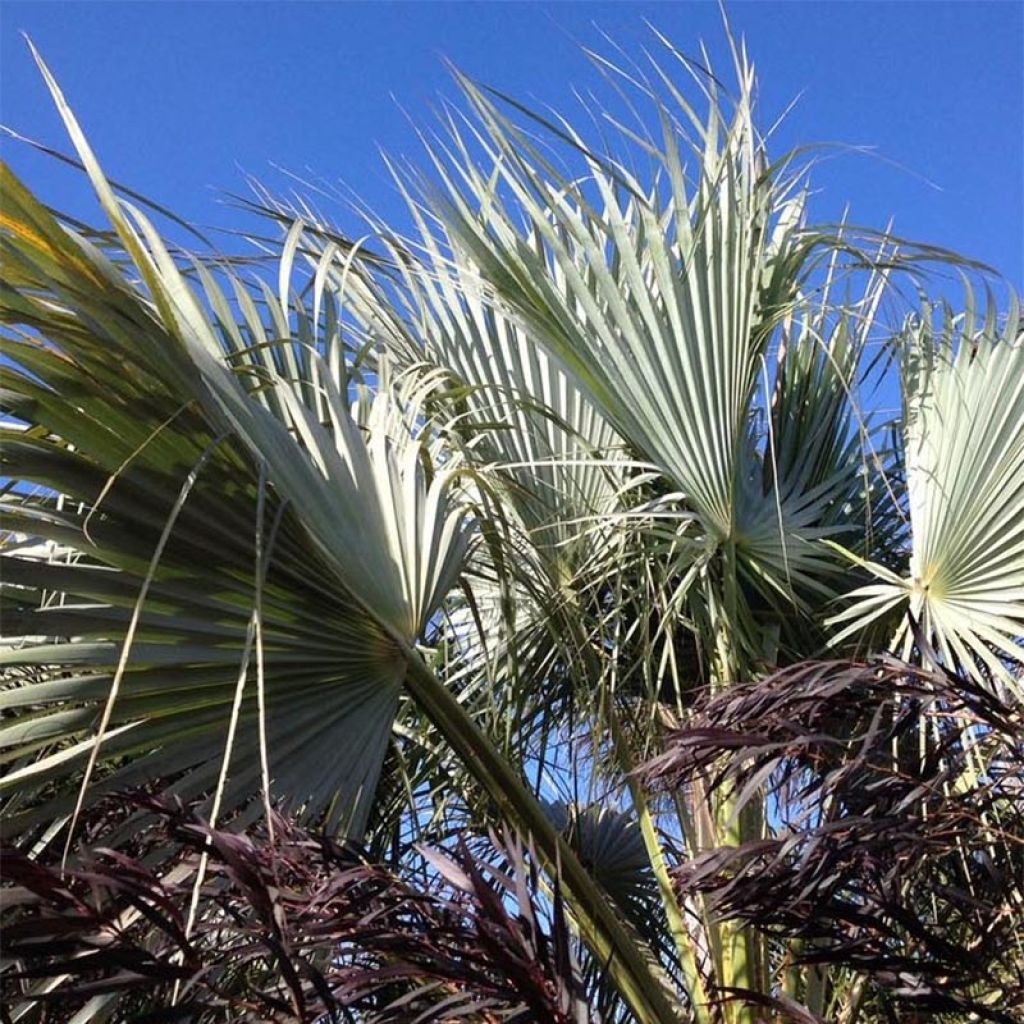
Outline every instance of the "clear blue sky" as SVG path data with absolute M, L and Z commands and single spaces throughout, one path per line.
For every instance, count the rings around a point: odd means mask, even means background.
M 601 85 L 578 49 L 579 42 L 601 48 L 600 28 L 634 54 L 651 39 L 646 18 L 689 53 L 705 38 L 726 69 L 718 9 L 713 3 L 105 3 L 2 3 L 0 122 L 63 149 L 64 135 L 20 34 L 30 34 L 63 86 L 110 175 L 203 224 L 232 225 L 238 216 L 217 204 L 223 190 L 242 190 L 241 168 L 275 184 L 271 163 L 344 181 L 386 214 L 399 210 L 376 148 L 419 158 L 417 141 L 398 103 L 419 123 L 428 123 L 437 96 L 455 94 L 441 58 L 520 98 L 573 111 L 572 87 Z M 848 201 L 855 222 L 880 226 L 892 215 L 899 234 L 951 247 L 991 263 L 1021 289 L 1024 276 L 1024 4 L 1018 2 L 742 2 L 729 5 L 734 29 L 745 34 L 760 72 L 763 123 L 767 124 L 802 90 L 804 95 L 779 134 L 779 145 L 830 140 L 875 146 L 885 161 L 852 155 L 830 160 L 815 171 L 817 218 L 834 219 Z M 6 158 L 46 201 L 78 213 L 84 210 L 82 189 L 73 177 L 20 146 L 5 143 Z

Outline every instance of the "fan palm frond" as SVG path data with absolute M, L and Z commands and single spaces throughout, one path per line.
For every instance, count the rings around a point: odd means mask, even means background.
M 918 620 L 925 635 L 947 666 L 959 666 L 977 680 L 986 679 L 1000 688 L 1020 689 L 1015 679 L 1024 660 L 1020 640 L 1024 616 L 1024 338 L 1015 302 L 1000 326 L 993 305 L 979 324 L 970 309 L 961 318 L 939 309 L 908 325 L 898 344 L 905 409 L 903 420 L 907 506 L 910 528 L 909 562 L 904 574 L 873 562 L 864 564 L 877 580 L 849 594 L 850 605 L 831 621 L 838 626 L 837 641 L 871 624 L 881 615 L 905 608 L 906 615 L 893 644 L 907 656 L 914 642 L 911 623 Z

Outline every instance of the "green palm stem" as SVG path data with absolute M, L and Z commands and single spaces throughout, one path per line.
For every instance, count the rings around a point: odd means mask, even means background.
M 805 973 L 803 968 L 796 962 L 804 945 L 801 940 L 792 940 L 786 944 L 786 951 L 781 970 L 781 986 L 783 994 L 796 1002 L 801 998 Z
M 705 791 L 701 783 L 696 780 L 690 783 L 692 794 L 692 807 L 687 806 L 686 796 L 678 792 L 673 794 L 673 801 L 678 819 L 683 829 L 684 849 L 690 857 L 714 845 L 714 829 Z M 698 899 L 694 902 L 700 916 L 704 939 L 708 948 L 708 952 L 715 977 L 721 972 L 721 937 L 704 900 Z
M 850 985 L 843 998 L 840 1012 L 837 1018 L 839 1024 L 857 1024 L 860 1019 L 864 1001 L 867 991 L 867 978 L 862 974 Z
M 828 972 L 823 966 L 811 964 L 805 969 L 805 980 L 804 1004 L 811 1012 L 820 1016 L 824 1014 L 826 1006 L 828 993 Z
M 645 944 L 625 927 L 619 915 L 550 820 L 520 775 L 508 764 L 452 693 L 438 680 L 415 650 L 402 644 L 407 664 L 406 689 L 495 803 L 501 815 L 532 840 L 548 872 L 558 876 L 585 942 L 600 962 L 607 965 L 608 974 L 641 1024 L 679 1024 L 680 1018 L 654 968 L 655 957 Z
M 722 601 L 712 618 L 714 639 L 711 672 L 711 692 L 720 692 L 741 678 L 741 662 L 738 638 L 738 578 L 735 540 L 730 537 L 723 541 L 720 550 L 722 570 Z M 735 920 L 716 920 L 711 925 L 718 933 L 720 954 L 717 984 L 722 987 L 767 991 L 759 979 L 758 963 L 767 959 L 758 955 L 757 938 L 752 929 Z M 711 813 L 714 845 L 735 847 L 756 836 L 759 825 L 756 815 L 746 812 L 737 813 L 737 795 L 734 790 L 720 789 L 713 795 Z M 753 1007 L 734 1000 L 724 1004 L 727 1024 L 756 1024 L 757 1014 Z
M 657 883 L 662 904 L 676 951 L 679 967 L 691 1008 L 693 1024 L 710 1024 L 710 999 L 696 960 L 693 938 L 687 928 L 680 904 L 672 886 L 664 854 L 644 790 L 635 776 L 636 765 L 612 698 L 606 704 L 607 723 L 615 756 L 627 784 L 638 819 L 649 863 Z M 574 636 L 576 648 L 580 654 L 595 688 L 600 688 L 602 669 L 592 648 L 580 634 L 575 595 L 565 592 L 570 614 L 561 616 L 566 631 Z
M 782 993 L 796 1002 L 802 1003 L 809 1011 L 819 1016 L 824 1015 L 829 989 L 829 973 L 825 965 L 815 964 L 800 965 L 796 962 L 805 950 L 807 944 L 803 940 L 795 939 L 788 943 L 782 974 Z
M 651 868 L 656 879 L 666 917 L 675 946 L 680 969 L 692 1009 L 694 1024 L 709 1024 L 711 1018 L 709 1014 L 710 1000 L 697 964 L 692 937 L 686 925 L 678 899 L 673 889 L 663 851 L 643 788 L 636 779 L 634 763 L 614 709 L 609 709 L 609 722 L 613 746 L 623 774 L 627 781 Z
M 721 960 L 721 974 L 717 983 L 723 987 L 750 989 L 756 991 L 766 991 L 761 975 L 764 958 L 760 956 L 758 937 L 749 926 L 734 920 L 719 920 L 715 924 L 720 936 Z M 737 815 L 735 793 L 731 792 L 715 800 L 713 813 L 717 846 L 738 846 L 753 834 L 756 818 L 745 810 Z M 733 1002 L 727 1004 L 726 1014 L 729 1024 L 755 1024 L 758 1015 L 753 1007 Z

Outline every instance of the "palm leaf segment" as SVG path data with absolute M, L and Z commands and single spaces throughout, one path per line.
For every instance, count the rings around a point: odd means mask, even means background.
M 141 215 L 117 202 L 80 136 L 75 137 L 107 212 L 147 289 L 135 285 L 97 248 L 54 220 L 5 169 L 4 322 L 15 327 L 5 390 L 4 475 L 20 483 L 6 502 L 7 530 L 56 542 L 65 554 L 60 565 L 38 558 L 5 558 L 5 634 L 23 637 L 0 653 L 4 666 L 35 666 L 31 681 L 0 694 L 4 707 L 19 712 L 0 729 L 9 812 L 56 781 L 58 796 L 24 816 L 21 826 L 71 812 L 75 793 L 65 785 L 99 747 L 103 788 L 181 772 L 176 788 L 184 797 L 209 792 L 218 784 L 227 746 L 231 747 L 223 807 L 237 807 L 259 791 L 263 750 L 273 795 L 302 816 L 328 812 L 329 823 L 358 831 L 365 821 L 398 702 L 406 655 L 454 581 L 466 550 L 470 532 L 451 500 L 451 471 L 428 476 L 419 440 L 380 408 L 361 430 L 350 413 L 345 374 L 338 371 L 338 318 L 319 292 L 317 322 L 297 304 L 290 310 L 285 257 L 281 300 L 265 289 L 255 302 L 243 281 L 224 271 L 235 301 L 230 305 L 214 274 L 198 268 L 206 291 L 198 294 Z
M 753 71 L 742 56 L 737 58 L 740 93 L 730 116 L 709 87 L 710 115 L 703 122 L 663 75 L 677 107 L 654 100 L 663 131 L 659 145 L 641 140 L 659 171 L 649 190 L 623 165 L 595 155 L 569 126 L 544 123 L 587 165 L 584 179 L 570 179 L 472 82 L 461 80 L 481 124 L 469 146 L 453 126 L 451 150 L 434 161 L 448 188 L 434 203 L 455 242 L 457 257 L 479 270 L 495 303 L 511 309 L 628 444 L 663 475 L 700 522 L 713 621 L 728 614 L 750 653 L 762 645 L 740 594 L 726 592 L 714 577 L 744 577 L 772 603 L 790 603 L 802 593 L 829 591 L 820 578 L 833 572 L 837 561 L 819 541 L 837 529 L 826 516 L 838 493 L 850 491 L 849 418 L 838 407 L 849 401 L 849 378 L 856 367 L 859 339 L 850 334 L 845 341 L 809 333 L 791 347 L 846 345 L 851 358 L 824 357 L 832 386 L 825 391 L 818 442 L 841 461 L 826 468 L 789 459 L 784 481 L 767 469 L 767 446 L 778 442 L 754 430 L 761 395 L 771 390 L 771 343 L 778 327 L 796 308 L 808 309 L 800 292 L 819 237 L 803 230 L 803 198 L 796 178 L 784 178 L 789 159 L 768 169 L 752 116 Z M 679 146 L 691 132 L 696 181 L 690 184 Z M 478 171 L 472 153 L 483 151 L 492 173 Z M 728 559 L 725 569 L 714 569 L 720 555 Z
M 368 211 L 362 211 L 374 233 L 373 249 L 386 251 L 388 270 L 371 276 L 328 257 L 345 243 L 340 231 L 309 206 L 282 203 L 257 185 L 260 212 L 286 223 L 306 223 L 303 251 L 312 271 L 330 281 L 358 325 L 358 339 L 384 375 L 395 370 L 431 388 L 431 414 L 482 486 L 478 497 L 487 501 L 489 525 L 502 536 L 500 544 L 477 545 L 463 582 L 471 598 L 446 610 L 461 657 L 457 680 L 473 678 L 481 702 L 499 717 L 509 669 L 525 679 L 549 678 L 549 687 L 531 694 L 518 687 L 512 700 L 538 704 L 542 723 L 553 722 L 550 668 L 571 639 L 558 623 L 570 616 L 579 631 L 581 612 L 575 592 L 602 580 L 619 551 L 608 542 L 616 536 L 644 477 L 624 454 L 622 440 L 559 362 L 537 342 L 529 328 L 494 300 L 474 265 L 462 258 L 450 235 L 413 195 L 407 182 L 396 171 L 396 184 L 404 193 L 417 228 L 416 238 L 401 238 Z
M 947 312 L 910 322 L 900 340 L 907 503 L 910 523 L 909 561 L 905 575 L 875 562 L 864 563 L 877 580 L 850 593 L 851 604 L 832 621 L 839 626 L 837 641 L 898 610 L 906 610 L 947 665 L 960 665 L 976 678 L 1009 685 L 1024 659 L 1019 640 L 1024 624 L 1024 342 L 1018 310 L 1014 304 L 1001 328 L 992 310 L 980 327 L 971 311 L 956 319 Z M 910 619 L 904 618 L 893 643 L 908 656 L 915 639 Z
M 573 378 L 518 319 L 494 301 L 475 266 L 461 257 L 450 235 L 409 192 L 400 175 L 395 175 L 419 231 L 415 239 L 401 238 L 368 212 L 364 213 L 376 235 L 375 244 L 386 247 L 391 274 L 372 277 L 335 264 L 323 271 L 339 293 L 344 292 L 364 345 L 406 374 L 435 384 L 433 414 L 449 440 L 492 490 L 501 491 L 500 513 L 506 524 L 521 532 L 522 545 L 543 560 L 554 577 L 568 578 L 584 562 L 592 559 L 595 538 L 607 524 L 605 519 L 624 508 L 623 491 L 636 485 L 633 465 L 622 458 L 623 442 Z M 264 194 L 263 212 L 293 223 L 301 220 L 308 225 L 307 257 L 318 272 L 341 235 L 308 208 L 285 205 Z
M 519 321 L 495 304 L 475 267 L 452 253 L 452 239 L 442 227 L 432 227 L 423 208 L 406 192 L 409 208 L 417 221 L 419 258 L 411 259 L 401 242 L 377 224 L 400 273 L 393 296 L 379 295 L 362 310 L 368 337 L 397 357 L 402 365 L 423 364 L 444 373 L 453 388 L 451 430 L 461 438 L 466 457 L 505 481 L 504 493 L 533 545 L 550 550 L 571 547 L 591 523 L 616 508 L 625 473 L 615 460 L 622 442 L 572 378 Z M 393 311 L 404 308 L 407 314 L 402 320 Z

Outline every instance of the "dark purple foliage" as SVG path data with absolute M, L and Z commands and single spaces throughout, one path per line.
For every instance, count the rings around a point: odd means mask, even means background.
M 465 1021 L 525 1024 L 584 1024 L 588 1019 L 561 901 L 556 891 L 547 920 L 541 916 L 529 855 L 514 837 L 491 835 L 491 857 L 486 862 L 461 842 L 452 852 L 424 851 L 437 883 L 416 887 L 386 869 L 363 861 L 356 851 L 277 819 L 273 842 L 262 831 L 246 835 L 208 827 L 186 808 L 142 797 L 160 822 L 133 857 L 94 846 L 80 865 L 63 873 L 10 848 L 3 850 L 4 1003 L 9 1006 L 29 998 L 46 1004 L 47 1020 L 66 1020 L 90 996 L 118 993 L 118 1020 L 358 1021 L 362 1024 Z M 196 923 L 188 937 L 185 929 L 196 863 L 205 847 L 210 856 Z M 46 995 L 31 991 L 33 983 L 63 975 L 69 979 Z M 170 1000 L 175 982 L 181 987 L 177 1006 Z
M 802 961 L 850 967 L 866 976 L 886 1004 L 933 1013 L 972 1011 L 987 1020 L 1011 1022 L 1024 1012 L 1024 971 L 1016 944 L 1024 934 L 1024 737 L 1020 712 L 965 679 L 885 659 L 876 663 L 811 662 L 784 669 L 756 683 L 733 686 L 700 702 L 687 726 L 670 736 L 664 753 L 646 766 L 644 775 L 654 786 L 679 787 L 703 778 L 714 799 L 730 792 L 739 806 L 768 799 L 770 830 L 765 838 L 705 852 L 675 870 L 680 891 L 705 894 L 716 911 L 782 937 L 802 940 Z

